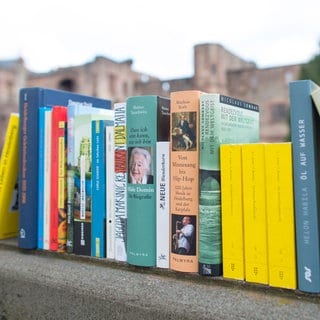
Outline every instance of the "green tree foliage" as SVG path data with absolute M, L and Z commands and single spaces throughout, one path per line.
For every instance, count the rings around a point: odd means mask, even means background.
M 302 80 L 305 79 L 309 79 L 315 82 L 316 83 L 320 84 L 320 54 L 318 54 L 314 56 L 309 62 L 302 66 L 300 73 L 300 77 L 298 77 Z

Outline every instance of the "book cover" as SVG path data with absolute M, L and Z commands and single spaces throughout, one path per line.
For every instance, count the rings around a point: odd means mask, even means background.
M 171 103 L 170 108 L 171 119 L 170 128 L 170 231 L 170 269 L 183 272 L 198 272 L 198 251 L 197 247 L 198 229 L 199 195 L 199 120 L 200 100 L 201 92 L 197 90 L 189 91 L 177 91 L 170 94 Z
M 65 170 L 66 172 L 65 163 L 66 165 L 65 156 L 65 129 L 67 118 L 67 108 L 64 106 L 53 106 L 52 111 L 51 145 L 51 175 L 50 173 L 51 181 L 50 206 L 50 250 L 64 252 L 66 248 L 66 222 L 65 193 Z M 63 236 L 62 232 L 65 232 L 65 237 Z
M 134 96 L 127 99 L 127 131 L 128 165 L 127 202 L 127 262 L 134 265 L 145 266 L 156 266 L 156 177 L 155 173 L 156 165 L 156 143 L 165 133 L 161 132 L 169 127 L 169 99 L 156 96 Z
M 290 110 L 290 121 L 293 161 L 294 190 L 295 212 L 295 222 L 297 267 L 298 289 L 305 292 L 316 293 L 320 293 L 320 243 L 319 216 L 320 210 L 319 203 L 320 199 L 319 188 L 319 174 L 320 118 L 312 99 L 311 94 L 318 86 L 310 80 L 300 80 L 289 83 Z
M 232 279 L 243 280 L 245 279 L 244 261 L 244 246 L 243 223 L 243 211 L 242 172 L 242 165 L 241 144 L 221 144 L 220 151 L 221 205 L 221 220 L 222 242 L 222 255 L 223 277 Z
M 74 119 L 74 142 L 75 146 L 74 153 L 74 161 L 75 165 L 74 170 L 74 193 L 73 212 L 74 218 L 73 222 L 74 242 L 74 254 L 91 256 L 92 220 L 92 151 L 91 142 L 92 132 L 92 121 L 101 119 L 106 120 L 113 120 L 113 110 L 95 108 L 91 108 L 90 113 L 76 115 Z
M 264 143 L 242 144 L 242 171 L 243 193 L 244 239 L 245 263 L 245 281 L 250 282 L 268 284 L 269 280 L 268 275 L 268 261 L 267 226 L 266 203 L 266 193 L 265 160 Z
M 115 260 L 126 262 L 127 260 L 127 183 L 127 154 L 126 131 L 126 103 L 124 102 L 114 103 L 114 111 L 115 115 L 114 122 L 114 162 L 115 166 L 114 173 L 114 201 L 115 223 Z
M 106 167 L 106 213 L 106 254 L 107 258 L 111 259 L 115 259 L 115 220 L 114 197 L 114 170 L 115 166 L 114 157 L 114 126 L 112 125 L 106 127 L 106 159 L 105 163 Z
M 320 87 L 314 83 L 315 88 L 313 90 L 311 93 L 312 98 L 315 106 L 320 116 Z
M 49 250 L 49 233 L 50 235 L 49 226 L 50 204 L 51 170 L 51 143 L 52 111 L 52 107 L 43 106 L 39 108 L 39 149 L 38 182 L 38 248 L 40 249 Z
M 92 121 L 92 189 L 93 187 L 92 196 L 92 236 L 91 247 L 92 256 L 100 258 L 106 258 L 106 249 L 105 245 L 106 239 L 106 227 L 105 229 L 106 221 L 106 168 L 105 164 L 106 158 L 105 129 L 107 125 L 112 125 L 113 122 L 109 120 L 100 120 L 102 119 Z
M 221 197 L 220 174 L 220 147 L 221 143 L 250 143 L 259 141 L 259 107 L 255 104 L 228 96 L 216 93 L 211 94 L 203 93 L 200 98 L 200 149 L 199 153 L 200 171 L 200 191 L 199 224 L 198 228 L 199 234 L 199 273 L 203 275 L 218 276 L 222 275 L 222 252 L 221 219 Z
M 93 105 L 103 108 L 111 109 L 111 101 L 65 91 L 36 87 L 19 89 L 19 107 L 20 121 L 19 125 L 21 129 L 19 135 L 19 145 L 20 147 L 19 158 L 19 225 L 18 244 L 19 248 L 28 249 L 33 249 L 37 247 L 38 239 L 38 184 L 39 138 L 38 140 L 39 128 L 39 114 L 38 109 L 42 106 L 64 105 L 68 106 L 76 104 L 87 105 Z
M 291 289 L 296 289 L 296 265 L 295 242 L 295 230 L 294 211 L 293 188 L 292 155 L 292 146 L 289 141 L 288 143 L 269 143 L 265 144 L 266 195 L 267 223 L 268 253 L 269 286 Z
M 18 217 L 19 213 L 18 202 L 18 161 L 19 147 L 18 143 L 19 139 L 19 114 L 15 113 L 11 113 L 8 121 L 0 162 L 0 239 L 15 237 L 18 235 Z

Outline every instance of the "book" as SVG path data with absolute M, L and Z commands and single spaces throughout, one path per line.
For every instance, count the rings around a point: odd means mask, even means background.
M 311 96 L 313 100 L 313 102 L 320 116 L 320 87 L 318 85 L 314 83 L 315 87 L 311 93 Z
M 156 167 L 157 182 L 156 187 L 156 232 L 157 236 L 156 243 L 156 250 L 157 262 L 156 267 L 169 269 L 170 245 L 170 182 L 170 141 L 158 141 L 156 145 L 157 158 Z M 168 134 L 168 140 L 169 138 L 169 130 L 167 130 Z
M 49 250 L 50 221 L 50 207 L 51 185 L 51 139 L 52 117 L 52 107 L 43 106 L 39 108 L 39 149 L 38 182 L 38 249 Z
M 245 280 L 244 257 L 244 245 L 243 222 L 243 205 L 242 176 L 242 165 L 241 144 L 220 144 L 220 161 L 221 197 L 221 220 L 222 242 L 222 257 L 223 277 L 232 279 L 241 280 Z
M 73 207 L 73 213 L 74 217 L 73 222 L 74 241 L 73 250 L 75 254 L 91 256 L 92 222 L 92 151 L 91 147 L 92 125 L 92 121 L 101 119 L 113 121 L 113 110 L 97 108 L 92 107 L 88 113 L 78 114 L 74 117 L 74 143 L 75 147 L 74 152 L 74 181 L 73 192 L 74 196 Z
M 106 168 L 105 164 L 106 158 L 105 129 L 108 124 L 112 126 L 113 122 L 109 120 L 92 120 L 92 194 L 92 233 L 91 248 L 92 256 L 100 258 L 106 258 L 106 227 L 105 229 L 106 221 Z
M 0 239 L 16 237 L 18 234 L 18 214 L 19 216 L 18 197 L 19 192 L 18 183 L 18 161 L 19 147 L 18 143 L 19 139 L 19 114 L 15 113 L 11 113 L 8 121 L 5 135 L 3 148 L 1 153 L 0 164 Z
M 156 144 L 162 137 L 169 126 L 170 114 L 168 111 L 170 106 L 170 99 L 152 95 L 147 96 L 133 96 L 128 98 L 126 102 L 127 110 L 126 120 L 127 124 L 128 167 L 127 200 L 127 262 L 134 265 L 154 267 L 156 264 L 156 179 L 155 171 L 156 167 Z
M 171 101 L 170 110 L 171 117 L 170 126 L 170 230 L 170 261 L 169 266 L 172 270 L 184 272 L 198 272 L 198 249 L 197 251 L 199 200 L 199 123 L 200 97 L 202 93 L 196 89 L 189 91 L 181 91 L 171 92 L 170 97 Z
M 115 167 L 114 150 L 114 128 L 113 124 L 106 127 L 106 159 L 105 163 L 106 169 L 106 206 L 107 210 L 106 215 L 106 257 L 110 259 L 115 259 L 115 219 L 114 196 L 114 171 Z
M 66 128 L 65 130 L 67 119 L 67 107 L 63 106 L 52 106 L 51 149 L 51 176 L 50 205 L 50 245 L 49 247 L 51 251 L 66 252 L 66 171 Z
M 126 262 L 127 260 L 127 183 L 127 154 L 126 131 L 126 102 L 114 103 L 114 111 L 115 115 L 114 122 L 114 162 L 115 166 L 114 171 L 114 201 L 115 223 L 115 260 Z
M 222 275 L 222 252 L 221 219 L 220 153 L 220 147 L 221 143 L 250 143 L 259 141 L 259 109 L 258 105 L 232 97 L 223 95 L 218 93 L 203 93 L 200 98 L 200 142 L 199 155 L 200 177 L 200 192 L 199 223 L 198 227 L 199 235 L 199 273 L 203 275 L 218 276 Z
M 75 104 L 80 105 L 94 105 L 103 108 L 111 108 L 111 101 L 65 91 L 36 87 L 19 89 L 19 108 L 20 120 L 19 125 L 21 129 L 19 135 L 19 144 L 20 148 L 19 157 L 19 224 L 18 244 L 19 248 L 28 249 L 33 249 L 37 247 L 38 239 L 38 187 L 37 189 L 38 181 L 39 142 L 38 136 L 39 132 L 39 114 L 38 109 L 42 106 L 64 105 L 68 107 Z
M 242 173 L 243 195 L 244 238 L 245 266 L 245 281 L 263 284 L 269 284 L 268 269 L 267 217 L 266 208 L 266 192 L 265 161 L 265 149 L 263 143 L 250 143 L 242 145 Z
M 320 293 L 320 243 L 319 216 L 320 208 L 319 203 L 320 199 L 319 190 L 319 170 L 320 118 L 312 99 L 311 93 L 319 86 L 311 80 L 297 80 L 289 83 L 290 113 L 290 122 L 293 159 L 294 193 L 295 209 L 295 223 L 297 267 L 298 289 L 305 292 L 316 293 Z
M 291 289 L 296 289 L 296 265 L 295 242 L 295 230 L 294 211 L 293 188 L 292 155 L 292 148 L 291 141 L 287 143 L 268 143 L 264 145 L 265 149 L 265 162 L 266 194 L 267 226 L 269 284 L 270 286 Z

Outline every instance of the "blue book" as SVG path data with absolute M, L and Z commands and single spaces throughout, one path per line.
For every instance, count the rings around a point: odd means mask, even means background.
M 45 239 L 48 235 L 46 231 L 46 214 L 48 210 L 46 206 L 46 197 L 49 196 L 48 187 L 51 185 L 47 182 L 50 176 L 50 171 L 47 166 L 48 166 L 48 158 L 50 158 L 50 155 L 48 155 L 49 148 L 48 143 L 51 140 L 48 140 L 48 135 L 52 136 L 48 131 L 50 126 L 47 122 L 48 116 L 52 111 L 52 107 L 44 107 L 39 108 L 39 154 L 38 177 L 38 238 L 38 249 L 48 249 L 45 244 L 46 240 Z
M 19 225 L 18 246 L 23 249 L 32 249 L 37 248 L 38 242 L 38 175 L 39 153 L 39 107 L 43 106 L 62 105 L 68 106 L 78 104 L 93 106 L 107 109 L 111 109 L 111 101 L 65 91 L 35 87 L 31 88 L 22 88 L 20 91 L 19 103 L 20 123 L 19 143 L 20 147 L 19 160 L 19 186 L 20 190 L 19 203 Z
M 309 80 L 300 80 L 289 83 L 290 103 L 291 136 L 293 153 L 293 172 L 294 182 L 295 216 L 296 239 L 297 257 L 298 289 L 305 292 L 316 293 L 320 293 L 320 226 L 319 222 L 320 206 L 319 180 L 320 146 L 320 120 L 319 115 L 312 100 L 311 93 L 317 86 L 315 83 Z
M 113 126 L 113 120 L 104 120 L 100 119 L 92 121 L 92 224 L 91 228 L 92 232 L 91 247 L 92 256 L 103 258 L 107 257 L 106 256 L 106 214 L 106 154 L 105 131 L 106 125 Z

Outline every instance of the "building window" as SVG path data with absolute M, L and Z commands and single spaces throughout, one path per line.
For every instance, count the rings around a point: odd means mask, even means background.
M 211 73 L 214 74 L 216 74 L 217 68 L 216 69 L 216 64 L 212 64 L 210 70 L 211 68 Z
M 163 82 L 162 85 L 162 89 L 163 91 L 168 92 L 170 89 L 170 83 L 168 82 Z
M 289 109 L 286 104 L 282 103 L 280 103 L 272 105 L 271 110 L 271 114 L 272 122 L 280 122 L 287 121 L 288 115 L 288 111 Z
M 61 91 L 62 90 L 73 92 L 75 91 L 75 84 L 73 80 L 71 79 L 64 79 L 60 81 L 58 87 Z

